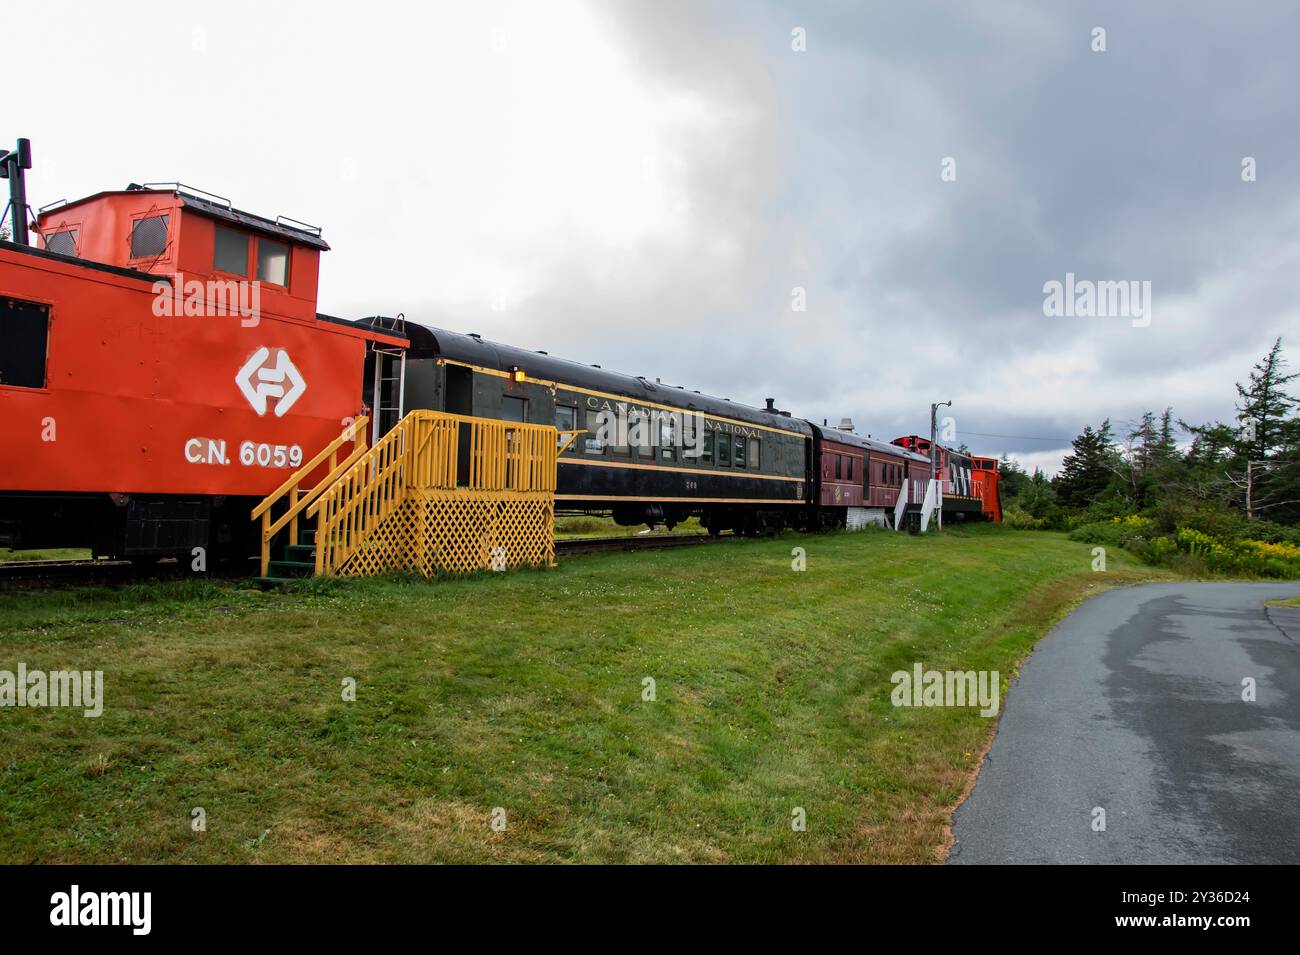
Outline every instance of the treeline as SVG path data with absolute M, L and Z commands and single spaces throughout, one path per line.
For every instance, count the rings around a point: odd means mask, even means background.
M 1002 493 L 1007 525 L 1069 530 L 1078 538 L 1121 544 L 1159 561 L 1178 555 L 1212 569 L 1280 576 L 1279 567 L 1222 553 L 1209 554 L 1210 543 L 1232 551 L 1252 542 L 1282 545 L 1268 553 L 1270 559 L 1289 556 L 1289 547 L 1300 543 L 1300 403 L 1289 388 L 1300 373 L 1288 373 L 1280 337 L 1236 388 L 1236 417 L 1232 422 L 1189 423 L 1176 417 L 1172 408 L 1144 413 L 1139 420 L 1120 426 L 1108 419 L 1086 427 L 1074 440 L 1060 472 L 1050 480 L 1037 469 L 1031 476 L 1008 458 L 1002 459 Z M 1300 546 L 1295 547 L 1295 569 L 1300 571 Z

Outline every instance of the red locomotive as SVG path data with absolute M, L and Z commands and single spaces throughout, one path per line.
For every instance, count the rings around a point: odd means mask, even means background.
M 960 519 L 977 517 L 998 523 L 1002 520 L 997 459 L 972 456 L 936 443 L 937 461 L 936 472 L 942 483 L 945 515 L 952 513 Z M 893 443 L 929 458 L 931 450 L 931 440 L 915 435 L 896 438 Z

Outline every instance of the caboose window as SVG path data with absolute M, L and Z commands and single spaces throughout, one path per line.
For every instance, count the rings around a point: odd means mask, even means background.
M 133 222 L 130 243 L 131 259 L 160 256 L 166 250 L 169 215 L 157 215 L 144 217 Z
M 0 298 L 0 339 L 5 343 L 0 352 L 0 385 L 34 388 L 44 388 L 49 325 L 49 306 L 15 299 Z
M 215 226 L 215 234 L 213 266 L 215 270 L 238 276 L 247 276 L 249 261 L 249 237 L 242 233 L 219 226 Z
M 287 279 L 289 256 L 289 247 L 285 244 L 265 239 L 259 237 L 257 245 L 257 254 L 258 258 L 257 273 L 258 280 L 281 286 L 287 286 Z
M 48 236 L 45 245 L 46 250 L 54 253 L 72 256 L 76 256 L 77 229 L 67 228 L 56 232 Z

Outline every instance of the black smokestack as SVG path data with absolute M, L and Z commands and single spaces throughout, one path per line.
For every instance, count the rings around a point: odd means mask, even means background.
M 29 242 L 24 170 L 31 168 L 30 140 L 23 138 L 19 138 L 15 151 L 0 150 L 0 177 L 10 180 L 10 208 L 12 212 L 12 242 L 26 246 Z

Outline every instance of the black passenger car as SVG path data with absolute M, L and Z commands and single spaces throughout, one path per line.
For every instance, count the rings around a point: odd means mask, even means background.
M 695 514 L 712 533 L 728 529 L 751 533 L 784 526 L 802 526 L 813 489 L 809 487 L 812 430 L 808 423 L 771 407 L 759 409 L 688 390 L 458 333 L 406 322 L 410 345 L 402 375 L 402 413 L 422 409 L 556 426 L 562 432 L 579 432 L 559 457 L 556 507 L 576 511 L 609 511 L 620 524 L 675 524 Z

